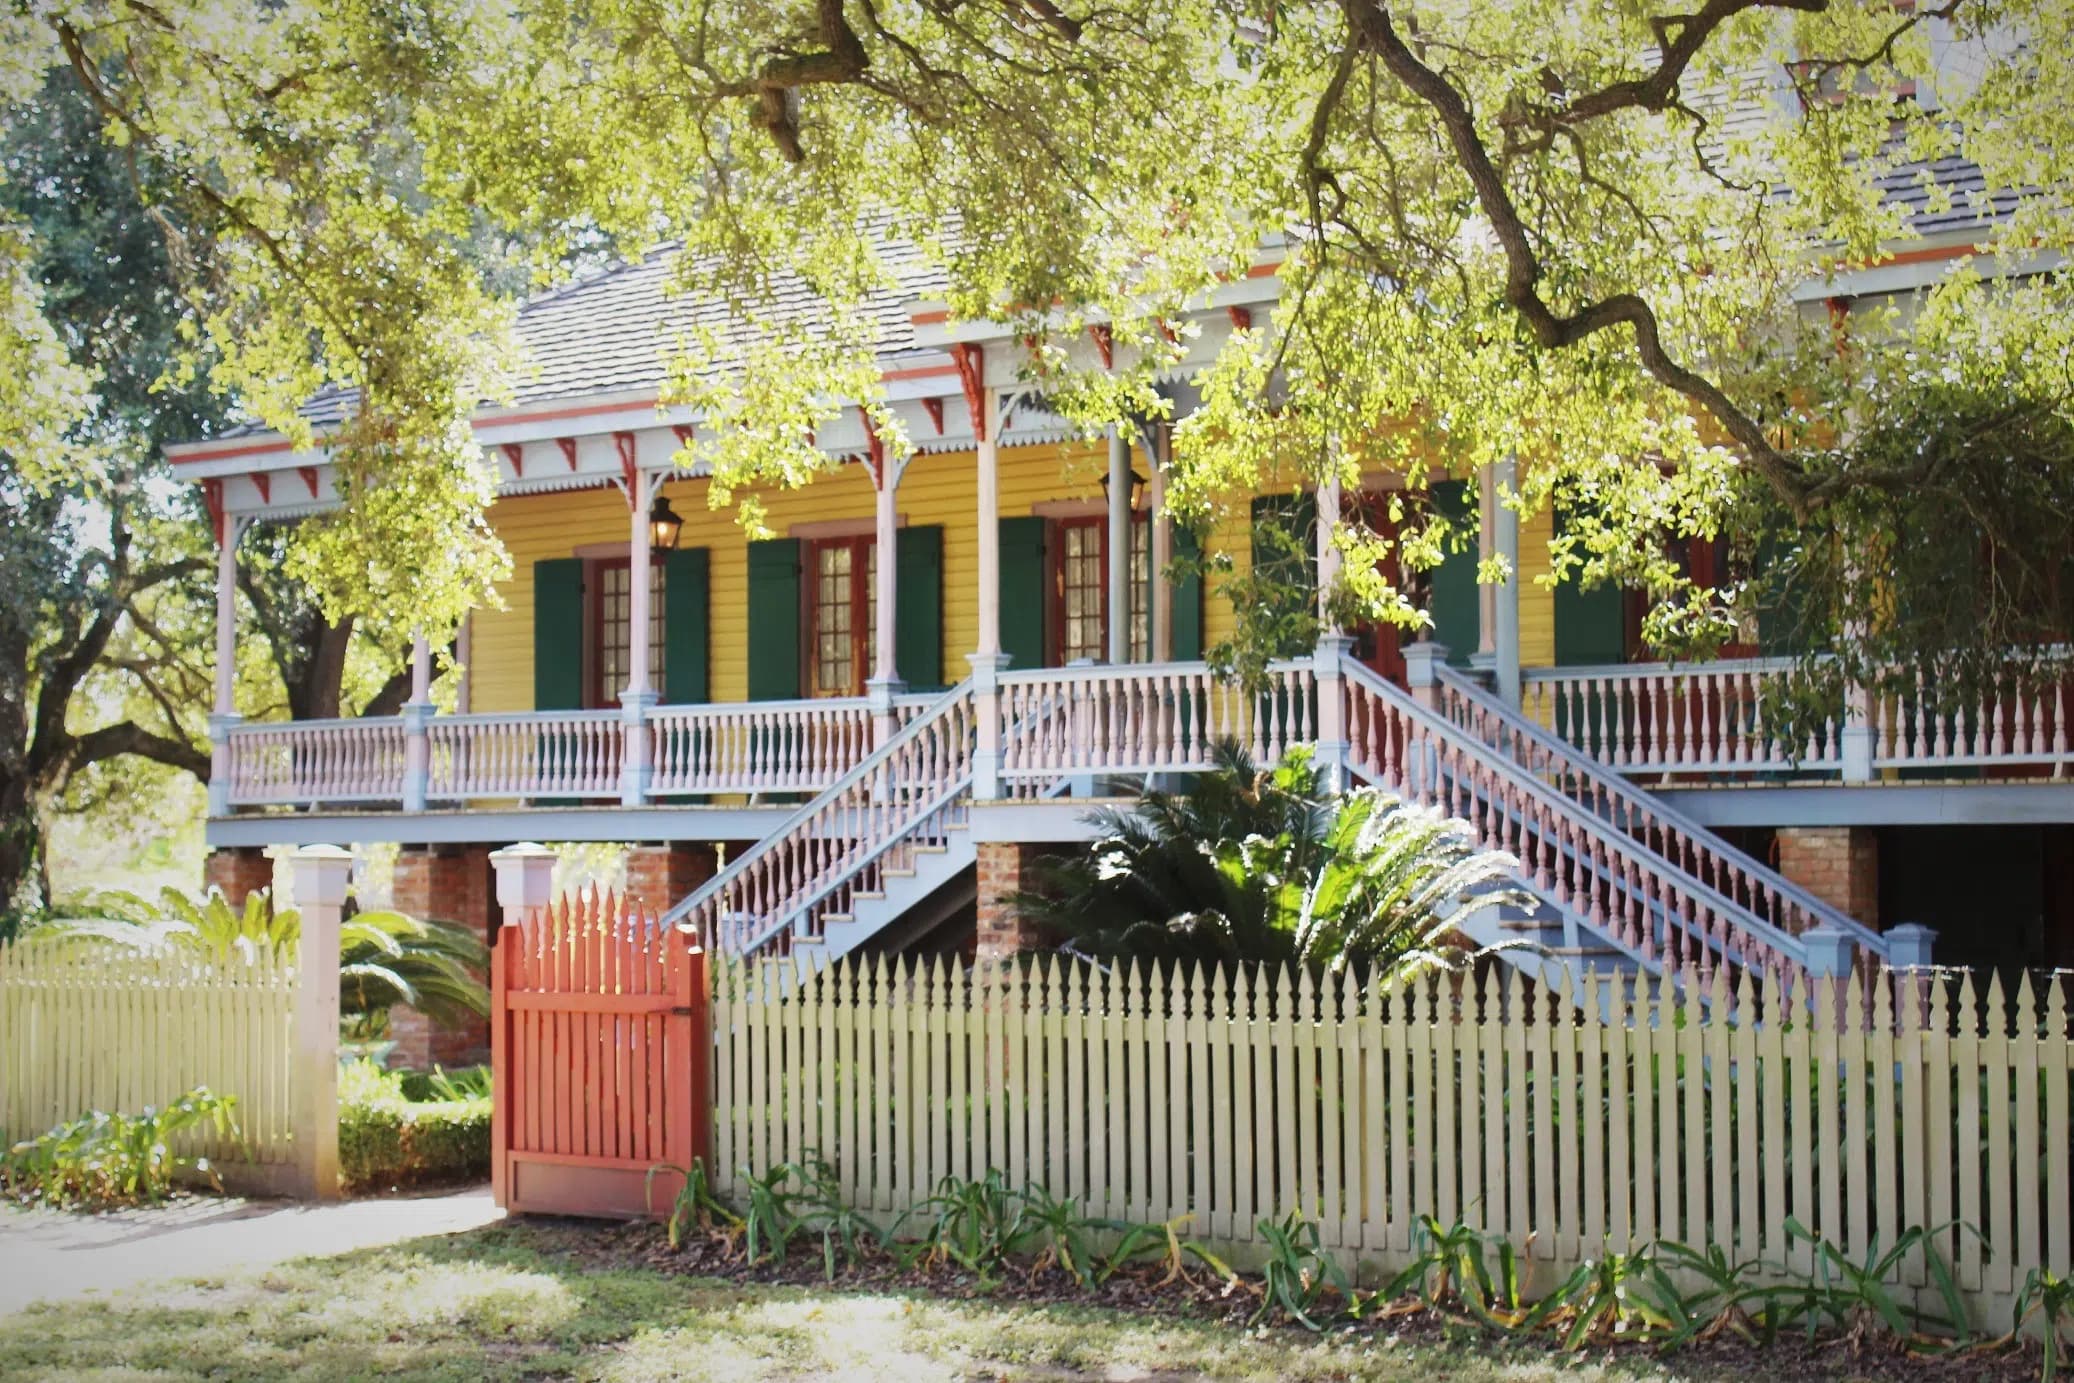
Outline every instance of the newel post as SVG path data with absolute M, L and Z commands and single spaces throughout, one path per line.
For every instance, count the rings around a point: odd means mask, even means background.
M 404 775 L 402 791 L 402 809 L 406 812 L 421 812 L 426 809 L 429 784 L 429 720 L 434 711 L 430 696 L 431 664 L 429 645 L 423 632 L 414 631 L 411 655 L 411 692 L 400 713 L 404 732 Z
M 1839 737 L 1839 748 L 1842 781 L 1849 783 L 1865 783 L 1873 780 L 1873 763 L 1876 732 L 1872 721 L 1870 692 L 1865 688 L 1854 684 L 1846 689 L 1844 717 Z
M 291 1077 L 295 1194 L 303 1198 L 325 1200 L 339 1197 L 338 1102 L 340 999 L 340 929 L 353 858 L 345 850 L 326 845 L 305 846 L 290 857 L 293 896 L 300 916 Z
M 1426 639 L 1403 647 L 1402 654 L 1406 667 L 1407 686 L 1416 702 L 1434 711 L 1440 710 L 1439 668 L 1446 663 L 1451 651 L 1448 646 Z
M 1316 719 L 1317 737 L 1313 761 L 1325 771 L 1328 792 L 1343 792 L 1348 784 L 1346 767 L 1350 749 L 1346 712 L 1344 662 L 1350 655 L 1353 639 L 1336 631 L 1321 635 L 1314 653 L 1313 663 L 1317 703 Z

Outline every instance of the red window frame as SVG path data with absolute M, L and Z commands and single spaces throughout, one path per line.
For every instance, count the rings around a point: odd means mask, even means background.
M 1099 618 L 1098 646 L 1092 655 L 1099 662 L 1108 658 L 1111 611 L 1108 585 L 1107 514 L 1093 514 L 1054 519 L 1054 542 L 1049 587 L 1051 606 L 1045 658 L 1050 666 L 1062 666 L 1068 661 L 1065 647 L 1067 608 L 1066 591 L 1067 533 L 1074 530 L 1094 533 L 1097 551 Z M 1145 596 L 1146 576 L 1137 559 L 1142 555 L 1149 564 L 1150 520 L 1146 512 L 1134 511 L 1131 516 L 1132 562 L 1129 571 L 1131 602 L 1126 616 L 1133 621 L 1130 656 L 1136 660 L 1150 657 L 1149 636 L 1151 612 Z M 1147 622 L 1142 630 L 1135 626 L 1141 613 Z
M 805 608 L 803 622 L 807 651 L 803 669 L 807 696 L 814 698 L 862 695 L 871 673 L 875 649 L 875 594 L 872 588 L 876 546 L 875 534 L 859 534 L 808 540 L 806 553 Z M 850 679 L 842 689 L 822 686 L 819 621 L 822 553 L 838 549 L 850 550 L 849 594 L 850 616 Z
M 631 557 L 595 559 L 589 572 L 588 606 L 589 610 L 587 689 L 589 709 L 616 708 L 622 687 L 609 685 L 606 664 L 606 573 L 613 570 L 631 572 Z M 667 617 L 663 586 L 658 578 L 663 566 L 660 555 L 650 555 L 651 584 L 650 685 L 661 688 L 663 670 L 664 627 Z M 631 602 L 627 622 L 631 626 Z

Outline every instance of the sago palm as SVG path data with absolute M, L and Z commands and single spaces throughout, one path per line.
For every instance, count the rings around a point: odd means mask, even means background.
M 384 910 L 358 913 L 345 919 L 340 930 L 341 1017 L 349 1028 L 362 1035 L 377 1027 L 392 1005 L 415 1008 L 437 1022 L 450 1023 L 488 1014 L 490 994 L 480 978 L 487 968 L 487 950 L 467 929 Z M 94 894 L 88 905 L 101 916 L 49 924 L 67 934 L 94 937 L 143 950 L 178 946 L 220 961 L 264 951 L 290 953 L 300 940 L 300 914 L 293 908 L 273 909 L 265 890 L 250 895 L 241 909 L 233 907 L 218 889 L 198 899 L 170 886 L 154 902 L 133 893 L 110 891 Z
M 1518 864 L 1509 854 L 1479 849 L 1468 825 L 1370 788 L 1335 797 L 1327 793 L 1307 750 L 1294 750 L 1272 771 L 1263 771 L 1235 744 L 1217 746 L 1216 766 L 1180 793 L 1150 792 L 1131 810 L 1103 809 L 1089 817 L 1098 834 L 1081 853 L 1038 867 L 1039 888 L 1015 900 L 1024 913 L 1066 937 L 1070 949 L 1097 957 L 1216 962 L 1257 962 L 1404 971 L 1449 961 L 1461 951 L 1446 940 L 1464 913 L 1501 901 L 1531 906 L 1531 899 L 1508 883 Z

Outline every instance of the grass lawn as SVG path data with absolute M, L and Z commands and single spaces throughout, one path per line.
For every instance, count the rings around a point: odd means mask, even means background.
M 759 1380 L 836 1377 L 919 1383 L 941 1379 L 1395 1379 L 1518 1380 L 1633 1377 L 1644 1363 L 1608 1368 L 1470 1341 L 1319 1338 L 1284 1330 L 1247 1334 L 1228 1325 L 1139 1316 L 1086 1308 L 734 1283 L 634 1269 L 590 1270 L 525 1224 L 500 1224 L 484 1230 L 292 1264 L 247 1276 L 133 1290 L 116 1296 L 37 1307 L 0 1322 L 0 1379 L 349 1379 L 374 1375 L 435 1379 L 522 1378 Z

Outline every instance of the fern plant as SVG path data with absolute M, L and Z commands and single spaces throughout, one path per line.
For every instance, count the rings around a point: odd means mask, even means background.
M 191 1169 L 215 1180 L 207 1159 L 183 1157 L 172 1150 L 172 1141 L 190 1131 L 211 1127 L 221 1134 L 233 1135 L 235 1098 L 198 1087 L 163 1106 L 147 1108 L 135 1115 L 99 1111 L 57 1126 L 37 1137 L 16 1144 L 0 1157 L 0 1187 L 21 1200 L 61 1206 L 157 1203 L 171 1191 L 177 1174 Z

